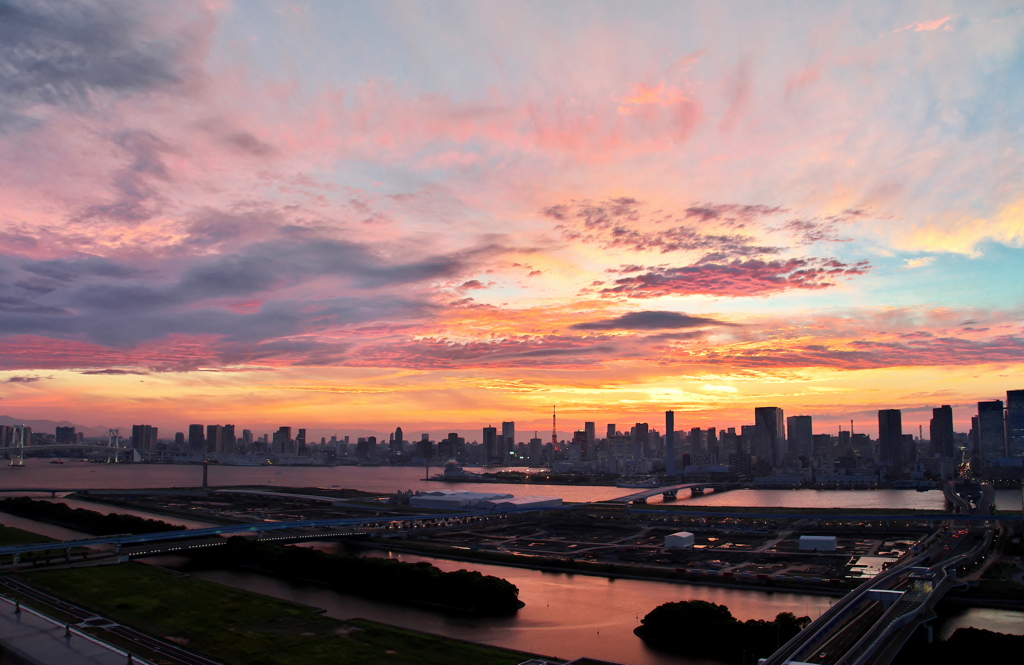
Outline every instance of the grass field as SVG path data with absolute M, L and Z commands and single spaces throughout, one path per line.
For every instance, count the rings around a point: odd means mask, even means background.
M 50 542 L 54 539 L 12 527 L 0 525 L 0 546 L 18 545 Z
M 341 621 L 323 616 L 316 609 L 240 590 L 138 563 L 129 563 L 116 566 L 29 572 L 21 576 L 25 581 L 110 618 L 156 636 L 171 637 L 188 648 L 233 665 L 254 665 L 286 663 L 293 665 L 397 665 L 401 664 L 448 665 L 513 665 L 528 659 L 531 655 L 395 628 L 364 620 Z

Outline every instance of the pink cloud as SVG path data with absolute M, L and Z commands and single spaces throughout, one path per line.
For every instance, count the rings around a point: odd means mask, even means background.
M 928 31 L 933 31 L 941 28 L 945 30 L 951 30 L 952 26 L 948 23 L 955 17 L 951 15 L 937 19 L 910 24 L 901 28 L 894 30 L 893 33 L 910 30 L 915 32 Z

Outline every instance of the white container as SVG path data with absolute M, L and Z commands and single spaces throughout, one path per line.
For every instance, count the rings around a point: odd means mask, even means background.
M 694 534 L 689 532 L 676 532 L 665 537 L 664 548 L 681 548 L 692 547 L 694 544 Z
M 835 551 L 837 548 L 837 538 L 834 536 L 821 536 L 803 535 L 799 537 L 799 549 L 802 551 Z

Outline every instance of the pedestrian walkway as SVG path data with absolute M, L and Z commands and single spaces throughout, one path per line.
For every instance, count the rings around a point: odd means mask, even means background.
M 130 662 L 139 665 L 151 665 L 148 661 L 133 656 L 130 661 L 128 653 L 82 632 L 74 628 L 69 629 L 63 624 L 43 614 L 17 604 L 6 598 L 0 598 L 0 660 L 7 662 L 7 656 L 13 662 L 37 665 L 125 665 Z

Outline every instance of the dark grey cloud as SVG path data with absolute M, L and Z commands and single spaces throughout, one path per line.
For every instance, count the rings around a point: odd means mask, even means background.
M 33 377 L 13 376 L 6 381 L 9 383 L 29 383 L 38 382 L 40 379 L 40 377 Z
M 757 257 L 782 253 L 782 248 L 756 244 L 754 236 L 738 233 L 706 233 L 691 222 L 712 222 L 718 226 L 743 226 L 745 222 L 783 212 L 782 208 L 759 205 L 728 205 L 692 207 L 677 215 L 663 210 L 645 211 L 643 203 L 631 198 L 620 198 L 596 202 L 575 200 L 542 209 L 541 214 L 561 222 L 556 226 L 566 240 L 597 244 L 605 249 L 618 248 L 665 253 L 678 252 L 701 252 L 708 256 L 737 257 Z
M 102 257 L 91 256 L 72 260 L 57 259 L 27 262 L 21 265 L 21 269 L 34 274 L 66 282 L 72 281 L 84 275 L 91 276 L 118 278 L 122 279 L 136 276 L 141 272 L 137 269 Z
M 102 369 L 100 370 L 92 370 L 79 372 L 80 374 L 87 375 L 148 375 L 150 372 L 135 371 L 116 369 Z
M 270 157 L 276 155 L 278 151 L 274 146 L 262 141 L 250 133 L 242 131 L 240 132 L 233 132 L 223 137 L 222 140 L 225 144 L 241 152 L 258 157 Z
M 702 221 L 708 221 L 727 222 L 733 224 L 751 221 L 761 217 L 768 217 L 782 213 L 788 212 L 788 209 L 778 206 L 771 206 L 759 204 L 719 204 L 705 203 L 692 205 L 685 210 L 685 217 Z
M 625 314 L 614 318 L 574 324 L 569 329 L 596 331 L 619 330 L 634 330 L 638 331 L 697 328 L 712 326 L 732 326 L 733 324 L 706 317 L 690 316 L 683 313 L 667 311 L 640 311 Z
M 161 155 L 173 150 L 163 140 L 150 132 L 134 130 L 119 133 L 111 139 L 131 161 L 129 165 L 113 174 L 112 186 L 119 194 L 116 200 L 110 203 L 89 206 L 80 216 L 84 219 L 97 219 L 110 220 L 126 224 L 136 224 L 149 218 L 152 213 L 151 208 L 160 203 L 160 197 L 151 180 L 169 181 L 170 177 Z
M 41 261 L 0 255 L 0 335 L 36 335 L 63 339 L 82 338 L 110 347 L 124 348 L 174 335 L 213 335 L 228 343 L 254 344 L 317 330 L 383 321 L 408 321 L 433 316 L 434 307 L 427 296 L 381 293 L 377 289 L 449 276 L 466 266 L 468 259 L 459 256 L 431 257 L 409 263 L 389 263 L 373 247 L 299 234 L 276 243 L 253 243 L 230 255 L 189 257 L 190 266 L 181 272 L 180 257 L 152 258 L 145 272 L 125 263 L 98 257 Z M 285 299 L 275 294 L 277 289 L 291 287 L 326 276 L 340 278 L 339 288 L 349 293 L 333 297 Z M 234 303 L 251 299 L 252 305 L 232 310 Z M 180 270 L 179 278 L 168 275 Z
M 176 61 L 195 36 L 154 36 L 153 32 L 140 29 L 147 21 L 147 8 L 154 6 L 138 0 L 97 0 L 78 2 L 62 0 L 0 0 L 0 125 L 13 121 L 28 122 L 20 113 L 25 108 L 39 104 L 56 104 L 88 108 L 90 91 L 136 92 L 179 81 L 182 75 Z

